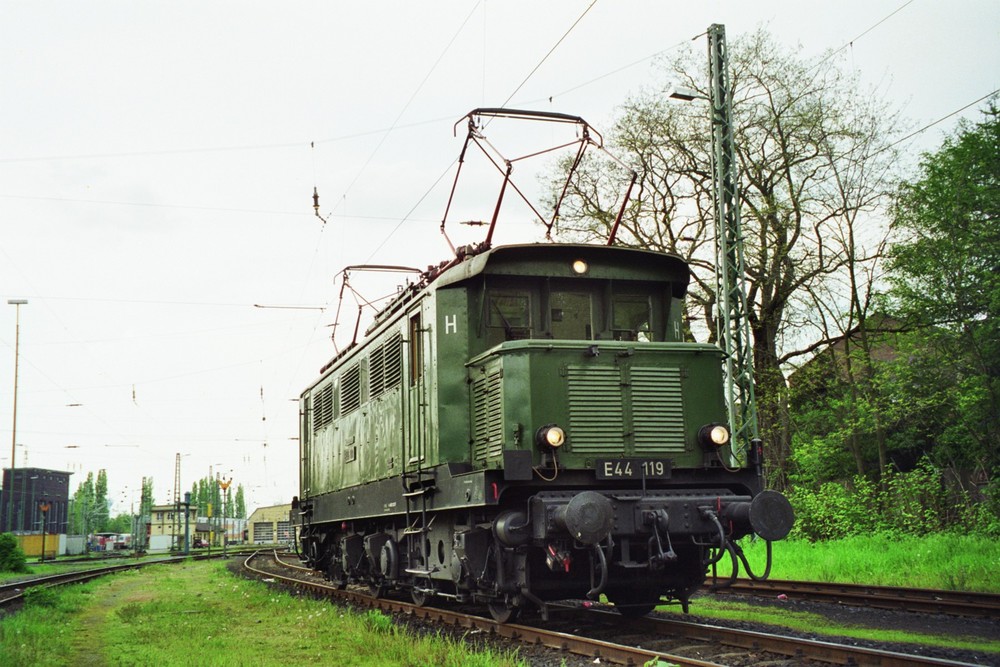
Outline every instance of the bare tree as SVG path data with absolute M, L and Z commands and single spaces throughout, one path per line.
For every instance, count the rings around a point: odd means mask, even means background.
M 831 57 L 809 61 L 777 44 L 768 33 L 762 30 L 731 41 L 729 50 L 734 132 L 739 170 L 746 270 L 760 426 L 767 444 L 769 481 L 784 487 L 785 462 L 790 452 L 787 387 L 782 365 L 831 335 L 816 324 L 817 294 L 837 293 L 846 313 L 857 307 L 854 298 L 838 289 L 858 261 L 872 261 L 871 254 L 881 252 L 879 245 L 861 251 L 856 240 L 857 225 L 875 219 L 890 190 L 896 157 L 890 146 L 899 131 L 897 117 L 870 91 L 861 91 L 854 76 L 845 74 Z M 690 88 L 708 98 L 705 56 L 688 51 L 663 62 L 664 79 L 655 89 L 627 101 L 609 137 L 610 148 L 639 173 L 639 184 L 619 233 L 619 243 L 677 253 L 692 263 L 694 278 L 688 314 L 692 332 L 711 341 L 714 330 L 714 222 L 711 218 L 711 147 L 708 109 L 704 105 L 669 102 L 662 91 L 672 84 Z M 571 202 L 564 203 L 560 222 L 562 233 L 605 236 L 618 205 L 612 194 L 624 176 L 620 168 L 597 160 L 588 163 L 574 182 Z

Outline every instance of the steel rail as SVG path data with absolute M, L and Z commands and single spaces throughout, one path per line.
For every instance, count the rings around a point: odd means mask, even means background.
M 712 593 L 774 597 L 780 595 L 795 599 L 830 602 L 839 604 L 924 613 L 938 613 L 959 616 L 994 618 L 1000 616 L 1000 595 L 988 593 L 906 588 L 841 583 L 776 580 L 755 581 L 750 579 L 737 579 L 732 586 L 713 589 Z
M 968 667 L 968 663 L 827 642 L 654 617 L 624 619 L 616 612 L 593 609 L 572 608 L 585 614 L 585 618 L 604 621 L 615 626 L 627 625 L 629 634 L 676 639 L 683 638 L 714 645 L 722 645 L 749 652 L 767 652 L 799 660 L 806 659 L 835 664 L 876 665 L 886 667 L 922 666 L 953 667 Z M 438 624 L 478 629 L 498 636 L 525 643 L 535 644 L 620 664 L 632 665 L 645 664 L 653 659 L 670 661 L 679 665 L 696 665 L 700 667 L 718 664 L 698 659 L 630 646 L 522 624 L 502 624 L 488 618 L 466 614 L 453 610 L 422 606 L 384 598 L 378 598 L 312 581 L 306 581 L 253 567 L 250 562 L 263 551 L 249 557 L 243 565 L 250 571 L 323 596 L 339 597 L 360 605 L 406 614 Z M 288 567 L 287 563 L 275 558 L 277 564 Z
M 646 617 L 629 620 L 630 632 L 646 632 L 661 636 L 678 637 L 724 644 L 746 650 L 764 651 L 789 656 L 796 659 L 807 659 L 836 664 L 857 665 L 876 665 L 882 667 L 938 666 L 965 667 L 972 664 L 911 654 L 904 654 L 883 650 L 765 633 L 655 617 Z M 616 612 L 591 609 L 588 613 L 606 616 L 617 616 Z
M 107 575 L 157 564 L 179 563 L 188 560 L 204 560 L 223 557 L 223 553 L 213 554 L 180 555 L 149 559 L 134 562 L 119 564 L 98 564 L 94 567 L 70 571 L 57 574 L 19 579 L 0 583 L 0 609 L 12 605 L 23 598 L 24 591 L 37 587 L 51 587 L 81 583 Z
M 269 579 L 279 580 L 284 583 L 320 596 L 344 599 L 358 605 L 408 615 L 440 625 L 479 630 L 500 637 L 523 643 L 539 645 L 587 657 L 624 665 L 640 665 L 659 660 L 667 660 L 682 667 L 721 667 L 716 663 L 602 641 L 526 625 L 498 623 L 492 619 L 441 608 L 421 606 L 387 598 L 375 598 L 352 590 L 341 590 L 329 585 L 282 575 L 255 567 L 250 563 L 264 551 L 248 556 L 244 563 L 244 569 Z M 284 562 L 277 561 L 280 565 L 287 566 Z

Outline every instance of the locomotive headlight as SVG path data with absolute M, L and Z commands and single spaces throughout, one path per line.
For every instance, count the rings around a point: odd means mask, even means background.
M 714 448 L 721 447 L 727 444 L 730 439 L 730 434 L 728 428 L 721 424 L 710 424 L 702 427 L 699 431 L 698 438 L 701 444 L 707 448 Z
M 572 270 L 578 275 L 582 275 L 588 272 L 589 268 L 587 262 L 581 259 L 578 259 L 573 262 L 572 266 Z
M 555 449 L 561 447 L 565 442 L 565 432 L 559 427 L 553 424 L 540 427 L 536 433 L 536 442 L 539 447 L 549 447 Z

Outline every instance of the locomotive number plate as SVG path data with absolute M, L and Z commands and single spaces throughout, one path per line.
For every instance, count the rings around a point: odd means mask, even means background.
M 595 466 L 597 479 L 601 480 L 612 479 L 669 479 L 671 475 L 671 463 L 670 459 L 626 458 L 621 459 L 597 459 Z

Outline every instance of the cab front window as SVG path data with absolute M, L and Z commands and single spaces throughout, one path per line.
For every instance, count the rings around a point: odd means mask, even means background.
M 550 310 L 551 334 L 553 338 L 563 340 L 593 340 L 593 317 L 591 297 L 590 293 L 577 293 L 553 291 L 550 296 Z
M 487 294 L 487 324 L 489 341 L 491 345 L 508 340 L 517 340 L 529 338 L 531 334 L 531 303 L 530 294 L 522 291 L 506 290 L 490 290 Z
M 651 307 L 649 297 L 638 295 L 614 295 L 612 302 L 612 331 L 614 340 L 628 341 L 649 342 L 653 340 L 651 332 Z

